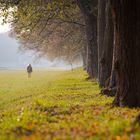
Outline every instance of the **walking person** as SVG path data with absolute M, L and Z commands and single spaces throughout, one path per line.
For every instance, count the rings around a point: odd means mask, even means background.
M 32 67 L 31 64 L 28 64 L 27 68 L 28 78 L 31 78 L 31 74 L 33 70 L 32 71 Z

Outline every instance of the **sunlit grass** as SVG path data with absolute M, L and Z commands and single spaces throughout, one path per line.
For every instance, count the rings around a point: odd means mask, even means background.
M 89 81 L 85 80 L 88 75 L 81 69 L 77 69 L 73 71 L 39 71 L 33 72 L 32 78 L 28 79 L 26 72 L 22 71 L 1 71 L 0 74 L 0 140 L 42 140 L 46 139 L 47 140 L 52 139 L 56 140 L 60 139 L 69 140 L 87 140 L 85 139 L 94 140 L 129 140 L 134 134 L 135 140 L 140 139 L 140 133 L 139 135 L 140 128 L 138 127 L 135 133 L 132 134 L 131 129 L 131 124 L 139 110 L 140 109 L 116 108 L 112 108 L 111 104 L 114 98 L 110 97 L 106 97 L 99 94 L 100 90 L 96 81 Z

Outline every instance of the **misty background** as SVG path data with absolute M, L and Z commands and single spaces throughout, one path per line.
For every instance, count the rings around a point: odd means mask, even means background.
M 32 64 L 33 67 L 38 68 L 64 68 L 69 69 L 70 67 L 70 65 L 66 65 L 63 61 L 56 61 L 52 62 L 48 60 L 46 59 L 48 58 L 37 58 L 34 52 L 29 51 L 24 53 L 18 50 L 20 45 L 16 39 L 10 37 L 8 32 L 3 32 L 5 33 L 0 33 L 0 69 L 9 69 L 26 68 L 26 67 L 29 63 Z

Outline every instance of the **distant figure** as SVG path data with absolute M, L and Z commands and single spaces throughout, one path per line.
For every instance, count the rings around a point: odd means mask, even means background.
M 32 77 L 31 76 L 32 70 L 33 72 L 31 64 L 28 64 L 27 68 L 28 78 Z

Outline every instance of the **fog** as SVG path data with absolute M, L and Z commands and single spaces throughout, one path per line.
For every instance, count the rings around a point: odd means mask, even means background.
M 10 37 L 9 38 L 8 32 L 4 33 L 0 33 L 0 67 L 1 69 L 10 68 L 24 68 L 30 63 L 34 66 L 32 67 L 41 68 L 69 68 L 69 66 L 64 64 L 64 63 L 59 61 L 51 62 L 45 58 L 40 59 L 36 59 L 36 57 L 34 53 L 29 51 L 25 53 L 20 52 L 19 49 L 20 43 L 19 45 L 18 41 Z

